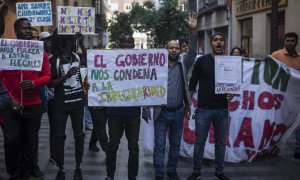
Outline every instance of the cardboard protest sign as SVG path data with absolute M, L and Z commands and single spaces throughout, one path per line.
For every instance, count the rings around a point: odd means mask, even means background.
M 24 70 L 41 71 L 43 61 L 43 57 L 44 45 L 42 41 L 19 40 L 16 39 L 0 39 L 0 69 L 7 70 Z
M 30 21 L 32 26 L 51 26 L 52 24 L 52 8 L 50 0 L 49 2 L 34 2 L 20 3 L 16 3 L 16 11 L 17 19 L 22 18 L 26 18 Z
M 95 32 L 95 8 L 91 7 L 81 7 L 61 6 L 57 6 L 57 20 L 58 34 L 75 34 L 76 32 L 80 32 L 83 34 L 94 34 Z
M 88 94 L 88 105 L 91 106 L 136 106 L 159 105 L 167 103 L 167 92 L 168 70 L 168 55 L 166 49 L 150 49 L 148 50 L 88 50 L 88 81 L 90 84 L 90 88 Z
M 241 68 L 241 56 L 215 56 L 215 93 L 218 94 L 240 94 L 241 80 L 242 73 Z

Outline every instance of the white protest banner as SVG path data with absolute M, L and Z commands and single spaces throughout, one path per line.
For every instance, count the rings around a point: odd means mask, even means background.
M 88 106 L 141 106 L 166 104 L 167 100 L 168 63 L 168 55 L 166 49 L 150 49 L 146 50 L 87 50 L 88 58 L 88 80 L 90 87 L 88 94 Z
M 41 41 L 20 40 L 18 39 L 0 39 L 0 69 L 7 70 L 24 70 L 41 71 L 43 60 L 44 43 Z
M 50 0 L 49 2 L 32 2 L 20 3 L 16 3 L 16 11 L 17 19 L 22 18 L 28 18 L 32 26 L 51 26 L 52 24 L 52 8 Z
M 238 163 L 244 161 L 252 161 L 257 158 L 266 154 L 274 147 L 282 147 L 283 141 L 287 139 L 286 135 L 290 135 L 293 130 L 300 124 L 300 117 L 299 113 L 300 107 L 300 72 L 294 69 L 290 69 L 285 65 L 275 60 L 268 57 L 265 61 L 255 60 L 251 59 L 243 60 L 243 83 L 241 89 L 241 95 L 236 95 L 229 105 L 229 113 L 230 111 L 229 123 L 226 141 L 226 146 L 225 161 Z M 195 121 L 192 117 L 190 120 L 184 118 L 184 128 L 181 145 L 180 155 L 192 158 L 195 140 Z M 213 125 L 212 125 L 205 145 L 204 158 L 213 159 L 215 158 L 214 152 L 215 150 Z M 192 112 L 197 107 L 197 94 L 193 95 L 191 108 Z M 147 149 L 148 152 L 153 149 Z
M 57 20 L 58 34 L 75 34 L 76 32 L 80 32 L 83 34 L 94 34 L 95 32 L 95 8 L 91 7 L 81 7 L 61 6 L 57 6 Z
M 226 93 L 233 94 L 238 94 L 240 93 L 241 79 L 242 74 L 241 73 L 241 56 L 215 56 L 215 93 L 218 94 L 228 94 Z

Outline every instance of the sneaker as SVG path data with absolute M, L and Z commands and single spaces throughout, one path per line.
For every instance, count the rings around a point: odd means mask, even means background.
M 300 160 L 300 153 L 299 152 L 295 152 L 294 157 L 296 159 Z
M 44 174 L 40 169 L 38 165 L 38 164 L 35 163 L 33 166 L 32 170 L 31 171 L 30 175 L 36 178 L 43 179 L 45 175 Z
M 89 145 L 89 151 L 98 152 L 101 150 L 96 146 L 98 145 L 95 144 L 93 145 Z
M 201 176 L 201 174 L 199 171 L 198 173 L 194 172 L 186 179 L 189 180 L 199 180 Z
M 75 168 L 74 173 L 74 178 L 72 179 L 77 180 L 82 180 L 82 173 L 80 168 Z
M 225 173 L 217 173 L 216 171 L 215 175 L 215 179 L 218 180 L 230 180 L 228 177 L 223 174 Z
M 65 180 L 65 170 L 61 170 L 61 168 L 57 173 L 55 180 Z
M 168 179 L 171 180 L 179 180 L 180 179 L 177 174 L 177 172 L 167 172 Z
M 159 176 L 155 176 L 155 180 L 163 180 L 163 177 Z

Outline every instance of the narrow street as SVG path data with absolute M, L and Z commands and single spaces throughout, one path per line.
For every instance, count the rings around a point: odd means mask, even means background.
M 225 173 L 233 180 L 299 180 L 300 174 L 300 161 L 293 158 L 295 137 L 292 136 L 282 152 L 282 157 L 267 157 L 259 159 L 251 163 L 242 163 L 236 164 L 230 163 L 226 163 Z M 97 152 L 92 152 L 88 150 L 88 144 L 91 133 L 91 131 L 85 131 L 86 136 L 85 141 L 85 148 L 82 166 L 83 178 L 85 180 L 103 180 L 106 176 L 105 159 L 105 155 L 103 151 Z M 48 135 L 49 131 L 48 126 L 48 120 L 46 115 L 44 114 L 40 131 L 39 156 L 39 162 L 41 170 L 45 173 L 45 180 L 54 180 L 58 168 L 48 161 L 49 157 L 49 146 Z M 65 147 L 65 158 L 66 180 L 73 180 L 74 156 L 74 143 L 72 130 L 70 121 L 68 121 L 66 134 L 67 136 Z M 154 169 L 152 163 L 152 157 L 145 157 L 143 151 L 143 129 L 141 126 L 140 141 L 140 159 L 138 180 L 154 180 Z M 128 155 L 126 139 L 123 137 L 118 153 L 117 162 L 117 170 L 115 176 L 115 180 L 127 180 L 127 159 Z M 178 174 L 182 180 L 186 179 L 192 170 L 192 159 L 181 158 L 178 167 Z M 205 161 L 201 180 L 214 180 L 214 163 L 211 161 Z M 9 177 L 6 174 L 4 159 L 3 137 L 1 131 L 0 142 L 0 180 L 5 180 Z M 36 180 L 33 177 L 32 180 Z

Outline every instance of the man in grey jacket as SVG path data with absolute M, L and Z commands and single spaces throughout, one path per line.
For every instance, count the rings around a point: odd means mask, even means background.
M 186 20 L 189 26 L 190 34 L 188 53 L 180 55 L 180 48 L 178 40 L 172 40 L 167 43 L 167 49 L 169 54 L 168 59 L 168 81 L 167 104 L 154 108 L 153 113 L 154 125 L 155 141 L 153 159 L 155 170 L 155 180 L 163 180 L 164 172 L 164 165 L 166 141 L 166 135 L 168 131 L 170 145 L 169 149 L 167 171 L 167 175 L 170 180 L 175 180 L 179 179 L 176 170 L 178 162 L 180 146 L 183 128 L 183 116 L 190 116 L 190 100 L 186 77 L 189 69 L 193 64 L 196 54 L 196 42 L 197 14 L 193 12 L 189 16 L 189 20 Z M 143 114 L 144 120 L 148 115 Z M 147 113 L 147 110 L 143 109 L 143 113 Z

